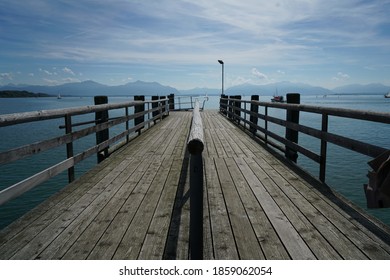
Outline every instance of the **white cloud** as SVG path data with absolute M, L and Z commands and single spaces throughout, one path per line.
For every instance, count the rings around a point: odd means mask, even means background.
M 252 82 L 251 81 L 251 79 L 247 79 L 247 78 L 240 76 L 235 77 L 237 78 L 232 79 L 228 79 L 227 84 L 230 86 L 234 86 L 243 84 L 248 83 Z
M 339 73 L 338 71 L 337 76 L 333 77 L 332 79 L 335 81 L 345 81 L 350 79 L 350 76 L 347 74 L 340 72 Z
M 63 78 L 62 81 L 66 83 L 69 83 L 80 82 L 80 80 L 76 78 L 73 78 L 69 77 L 67 78 Z
M 13 77 L 11 73 L 0 73 L 0 78 L 4 80 L 13 80 Z
M 266 76 L 264 73 L 259 72 L 256 68 L 252 68 L 251 73 L 252 71 L 252 75 L 253 75 L 261 80 L 268 80 L 267 74 Z
M 75 76 L 75 74 L 70 68 L 66 67 L 65 67 L 61 70 L 64 72 L 72 75 Z
M 50 76 L 55 75 L 57 74 L 55 72 L 51 72 L 47 70 L 40 68 L 39 67 L 39 71 L 44 73 Z
M 57 80 L 43 78 L 45 79 L 42 80 L 51 85 L 57 85 L 61 83 Z
M 128 82 L 133 80 L 133 78 L 132 77 L 128 77 L 124 79 L 123 78 L 122 82 Z

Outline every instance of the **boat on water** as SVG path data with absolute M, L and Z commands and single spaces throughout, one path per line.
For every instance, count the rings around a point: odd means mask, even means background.
M 61 99 L 62 98 L 60 94 L 58 94 L 57 99 Z
M 386 98 L 390 98 L 390 92 L 389 92 L 383 96 Z
M 284 101 L 284 96 L 280 95 L 276 95 L 270 100 L 273 102 L 278 102 L 282 103 L 286 101 Z

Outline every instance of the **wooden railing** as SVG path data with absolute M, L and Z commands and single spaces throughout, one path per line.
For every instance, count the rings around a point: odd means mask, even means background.
M 15 184 L 0 191 L 0 205 L 10 200 L 19 196 L 25 192 L 68 169 L 68 177 L 69 183 L 75 179 L 74 170 L 74 166 L 81 161 L 95 154 L 98 154 L 98 161 L 100 161 L 109 155 L 108 148 L 112 145 L 125 138 L 128 143 L 129 136 L 135 132 L 141 133 L 141 129 L 152 124 L 161 119 L 169 113 L 168 98 L 154 97 L 149 101 L 145 101 L 144 97 L 135 97 L 134 99 L 139 101 L 134 101 L 112 104 L 105 104 L 64 109 L 49 110 L 1 115 L 0 116 L 0 127 L 11 126 L 18 124 L 34 122 L 53 119 L 64 119 L 64 125 L 59 128 L 65 128 L 65 134 L 61 136 L 29 144 L 8 150 L 0 153 L 0 165 L 10 163 L 57 147 L 65 145 L 67 153 L 67 159 L 60 162 Z M 96 134 L 97 144 L 74 156 L 73 142 L 77 140 L 92 134 Z M 90 121 L 79 123 L 73 123 L 73 117 L 92 113 L 95 113 L 95 119 Z M 125 123 L 125 130 L 113 137 L 109 138 L 108 130 L 113 127 Z M 110 119 L 108 115 L 109 110 L 124 109 L 122 116 Z M 75 127 L 89 125 L 92 125 L 78 130 L 74 130 Z M 129 114 L 129 109 L 134 107 L 134 114 Z M 134 126 L 129 127 L 129 121 L 134 120 Z M 95 102 L 101 103 L 101 99 L 95 97 Z M 24 133 L 20 133 L 21 137 Z
M 329 116 L 334 116 L 368 121 L 387 124 L 390 124 L 390 113 L 384 113 L 336 108 L 330 108 L 317 106 L 303 105 L 299 104 L 299 94 L 287 94 L 287 103 L 261 102 L 257 95 L 251 97 L 251 100 L 242 100 L 240 96 L 222 96 L 220 100 L 220 112 L 234 122 L 241 125 L 267 144 L 285 153 L 285 156 L 291 160 L 296 162 L 298 152 L 319 164 L 319 179 L 325 183 L 326 176 L 327 144 L 331 143 L 367 156 L 374 158 L 388 150 L 386 148 L 377 146 L 336 134 L 328 132 Z M 298 144 L 298 133 L 304 133 L 320 140 L 320 153 L 318 154 Z M 321 115 L 321 129 L 314 128 L 299 124 L 299 112 L 307 112 Z M 276 108 L 286 110 L 286 119 L 282 119 L 271 116 L 267 113 L 269 108 Z M 269 130 L 268 126 L 269 122 L 284 127 L 287 135 L 283 137 Z M 264 126 L 258 126 L 258 119 L 264 120 Z M 259 107 L 264 107 L 264 113 L 259 113 Z M 246 105 L 250 105 L 249 110 Z
M 186 111 L 194 109 L 196 103 L 198 103 L 199 109 L 203 110 L 205 106 L 205 102 L 207 102 L 209 98 L 207 97 L 209 96 L 189 96 L 187 95 L 179 96 L 174 95 L 176 96 L 173 96 L 174 100 L 173 105 L 174 103 L 174 108 L 170 108 L 171 110 Z M 200 99 L 203 99 L 203 102 L 201 103 Z

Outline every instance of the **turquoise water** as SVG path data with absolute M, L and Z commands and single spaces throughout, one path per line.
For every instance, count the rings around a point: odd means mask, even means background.
M 366 209 L 363 184 L 367 183 L 368 157 L 346 150 L 329 143 L 326 182 L 332 187 L 362 208 Z M 11 127 L 0 128 L 0 151 L 4 151 L 14 147 L 57 136 L 63 135 L 64 131 L 58 127 L 63 124 L 63 119 L 39 122 L 19 125 Z M 32 190 L 0 207 L 0 228 L 2 228 L 62 188 L 67 182 L 67 174 L 64 172 Z M 66 150 L 64 146 L 10 164 L 2 165 L 0 175 L 0 189 L 5 188 L 46 168 L 66 158 Z M 334 117 L 329 118 L 329 131 L 341 135 L 390 149 L 390 125 L 365 122 Z M 301 103 L 311 105 L 376 111 L 377 112 L 390 112 L 390 99 L 386 99 L 381 95 L 357 95 L 355 96 L 330 96 L 326 98 L 314 96 L 301 96 Z M 51 98 L 30 98 L 0 99 L 0 114 L 83 106 L 93 104 L 93 97 L 65 97 L 61 99 Z M 321 117 L 315 114 L 307 113 L 300 113 L 300 123 L 317 128 L 321 128 Z M 299 143 L 314 152 L 319 153 L 320 141 L 314 138 L 300 134 Z M 93 156 L 75 166 L 76 177 L 80 176 L 96 164 L 96 158 Z M 297 163 L 317 177 L 319 168 L 317 164 L 300 155 Z M 367 209 L 368 212 L 390 225 L 390 209 Z M 75 153 L 79 152 L 95 143 L 95 136 L 91 135 L 82 140 L 78 140 L 74 145 Z M 217 109 L 219 105 L 219 97 L 211 97 L 205 105 L 205 109 Z M 269 109 L 269 115 L 285 118 L 285 110 Z M 109 102 L 114 103 L 132 100 L 126 97 L 109 97 Z M 284 136 L 284 129 L 276 125 L 271 125 L 272 131 Z M 94 115 L 90 115 L 77 117 L 73 122 L 82 121 L 93 119 Z M 109 132 L 111 136 L 116 134 L 124 127 L 120 127 Z M 271 96 L 260 96 L 261 101 L 270 101 Z M 110 117 L 123 113 L 113 111 Z

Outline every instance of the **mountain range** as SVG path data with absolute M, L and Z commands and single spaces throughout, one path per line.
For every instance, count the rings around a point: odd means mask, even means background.
M 0 91 L 9 90 L 27 91 L 35 93 L 43 93 L 52 95 L 73 96 L 94 96 L 98 95 L 121 96 L 146 95 L 167 95 L 173 93 L 177 95 L 217 95 L 221 94 L 221 89 L 205 88 L 197 88 L 186 90 L 179 90 L 173 87 L 162 85 L 156 82 L 150 82 L 138 81 L 116 86 L 109 86 L 89 80 L 87 81 L 51 86 L 27 85 L 17 85 L 11 84 L 0 86 Z M 255 94 L 264 95 L 273 95 L 278 94 L 283 95 L 287 93 L 297 92 L 306 95 L 350 94 L 383 94 L 390 91 L 390 87 L 382 84 L 376 83 L 364 85 L 354 84 L 335 88 L 332 90 L 321 87 L 312 86 L 307 84 L 289 82 L 285 81 L 283 82 L 273 83 L 264 85 L 244 84 L 231 87 L 225 90 L 225 94 L 230 95 L 251 95 Z

